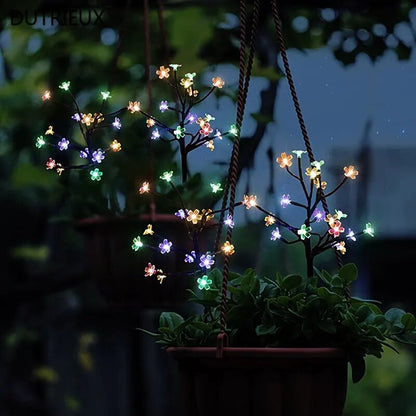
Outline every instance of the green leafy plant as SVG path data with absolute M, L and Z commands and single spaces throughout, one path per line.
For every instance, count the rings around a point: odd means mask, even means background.
M 383 313 L 375 301 L 361 299 L 356 297 L 346 298 L 345 288 L 358 277 L 355 264 L 349 263 L 340 268 L 336 274 L 332 275 L 325 271 L 315 270 L 315 276 L 311 278 L 293 274 L 282 276 L 278 274 L 273 279 L 256 275 L 255 270 L 247 269 L 243 274 L 231 273 L 229 282 L 226 306 L 227 314 L 227 330 L 231 346 L 248 347 L 339 347 L 345 349 L 352 369 L 353 382 L 359 381 L 365 374 L 365 356 L 372 355 L 381 358 L 385 346 L 397 351 L 390 341 L 416 344 L 415 316 L 397 308 L 392 308 Z M 186 319 L 174 312 L 165 312 L 160 315 L 159 333 L 148 333 L 156 338 L 156 342 L 164 347 L 173 346 L 215 346 L 217 336 L 220 331 L 220 311 L 222 274 L 217 268 L 206 275 L 211 282 L 211 288 L 197 293 L 190 290 L 190 301 L 203 306 L 201 313 L 194 314 Z

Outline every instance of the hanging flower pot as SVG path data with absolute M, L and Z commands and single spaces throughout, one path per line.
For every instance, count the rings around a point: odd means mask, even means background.
M 192 281 L 187 277 L 183 254 L 174 251 L 163 254 L 154 251 L 151 256 L 133 250 L 131 246 L 134 239 L 144 233 L 150 223 L 156 223 L 163 232 L 166 238 L 182 248 L 190 247 L 193 243 L 188 239 L 183 222 L 174 215 L 164 214 L 156 214 L 152 216 L 144 214 L 139 216 L 97 217 L 87 218 L 79 221 L 77 227 L 84 234 L 86 247 L 87 266 L 91 276 L 105 300 L 111 304 L 126 305 L 133 305 L 143 307 L 168 307 L 177 306 L 183 303 L 186 293 L 186 288 L 192 287 Z M 149 263 L 156 265 L 158 270 L 174 270 L 177 272 L 166 277 L 145 276 L 145 270 Z M 203 237 L 201 243 L 203 248 Z
M 334 348 L 224 348 L 222 358 L 216 358 L 216 348 L 204 348 L 168 348 L 166 352 L 177 360 L 179 366 L 181 415 L 197 416 L 222 415 L 257 416 L 341 416 L 346 396 L 347 384 L 347 364 L 346 355 L 343 350 Z

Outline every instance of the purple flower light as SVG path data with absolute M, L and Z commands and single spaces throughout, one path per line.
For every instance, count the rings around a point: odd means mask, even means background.
M 212 268 L 211 267 L 214 263 L 214 255 L 209 254 L 209 252 L 204 255 L 201 255 L 200 260 L 199 266 L 208 269 Z
M 162 243 L 159 244 L 159 247 L 161 254 L 165 254 L 170 252 L 172 244 L 172 242 L 171 242 L 166 239 L 164 239 Z
M 158 129 L 157 128 L 153 130 L 151 135 L 151 139 L 154 140 L 156 140 L 160 138 L 160 134 Z
M 347 238 L 353 241 L 356 241 L 357 238 L 356 237 L 354 231 L 349 228 L 348 230 L 348 234 L 346 235 L 346 239 Z
M 280 203 L 283 208 L 285 208 L 291 203 L 290 196 L 289 194 L 284 194 L 281 199 Z
M 89 153 L 89 149 L 87 148 L 84 149 L 86 150 L 81 150 L 80 153 L 80 157 L 84 159 L 88 158 Z
M 161 101 L 159 108 L 162 113 L 164 113 L 168 108 L 168 102 L 166 101 Z
M 185 257 L 184 261 L 187 263 L 193 263 L 195 260 L 196 254 L 195 256 L 195 251 L 191 251 L 191 253 L 190 254 L 186 254 Z
M 234 223 L 232 215 L 228 214 L 226 220 L 225 219 L 224 224 L 231 228 L 235 227 L 234 226 Z
M 196 122 L 198 118 L 197 114 L 195 113 L 188 113 L 188 115 L 186 117 L 185 121 L 189 121 L 190 124 L 192 124 Z
M 182 209 L 179 210 L 174 214 L 181 219 L 185 219 L 187 216 L 184 210 Z
M 61 151 L 69 149 L 68 148 L 69 144 L 69 140 L 65 139 L 67 138 L 62 138 L 58 143 L 59 148 Z
M 72 117 L 71 115 L 71 119 L 75 120 L 75 121 L 79 122 L 81 121 L 81 117 L 79 113 L 75 113 Z
M 325 212 L 323 210 L 316 208 L 318 209 L 315 209 L 312 215 L 313 219 L 317 220 L 315 221 L 318 222 L 319 222 L 325 219 Z
M 217 128 L 214 136 L 214 137 L 218 139 L 222 140 L 222 134 Z
M 115 117 L 114 122 L 111 124 L 119 130 L 121 129 L 121 123 L 119 118 Z
M 101 163 L 103 159 L 104 161 L 105 156 L 105 152 L 100 149 L 98 149 L 92 153 L 92 161 L 95 163 Z
M 279 230 L 277 226 L 275 229 L 275 230 L 272 231 L 270 239 L 273 241 L 274 241 L 281 238 L 281 235 Z

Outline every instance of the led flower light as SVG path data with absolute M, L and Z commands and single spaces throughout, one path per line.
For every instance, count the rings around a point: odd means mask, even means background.
M 169 65 L 173 70 L 174 71 L 176 72 L 178 69 L 178 68 L 182 66 L 181 64 L 169 64 Z
M 326 189 L 327 183 L 328 182 L 322 181 L 321 181 L 319 176 L 314 179 L 313 180 L 314 186 L 315 184 L 316 189 L 322 189 L 322 190 Z
M 285 208 L 291 203 L 290 196 L 289 194 L 283 194 L 281 199 L 280 202 L 281 206 L 284 208 Z
M 351 165 L 347 167 L 344 167 L 344 176 L 353 180 L 356 179 L 357 174 L 358 176 L 358 172 L 357 169 L 356 171 L 354 166 Z
M 187 215 L 183 209 L 181 209 L 176 212 L 175 211 L 175 216 L 179 217 L 180 219 L 184 219 L 188 216 Z
M 189 89 L 193 84 L 193 80 L 188 78 L 182 78 L 180 82 L 180 85 L 184 87 L 185 90 Z
M 141 248 L 143 247 L 143 242 L 142 244 L 141 239 L 139 235 L 138 237 L 134 238 L 133 239 L 132 249 L 135 251 L 137 251 Z
M 163 275 L 163 271 L 159 269 L 158 271 L 157 280 L 158 280 L 161 285 L 166 277 L 167 277 L 164 273 Z
M 278 227 L 277 227 L 272 231 L 270 239 L 273 241 L 274 241 L 281 238 L 281 236 L 280 231 Z
M 212 280 L 207 278 L 209 277 L 206 275 L 205 275 L 200 278 L 197 279 L 198 287 L 201 290 L 206 289 L 204 290 L 209 290 L 212 283 Z
M 179 139 L 184 137 L 185 135 L 185 128 L 180 126 L 177 126 L 173 133 L 176 137 L 179 141 Z
M 119 130 L 121 129 L 121 123 L 119 118 L 115 117 L 114 122 L 111 124 Z
M 58 146 L 61 151 L 66 150 L 68 149 L 70 141 L 65 138 L 63 138 L 58 142 Z
M 222 134 L 217 128 L 215 133 L 214 136 L 214 137 L 220 140 L 222 140 Z
M 170 182 L 172 178 L 173 174 L 173 171 L 165 171 L 165 173 L 164 171 L 160 177 L 160 179 L 167 181 L 165 182 Z
M 320 170 L 315 167 L 312 168 L 308 167 L 307 169 L 306 167 L 306 175 L 309 176 L 311 180 L 313 180 L 317 178 L 321 173 Z
M 46 101 L 51 99 L 51 92 L 48 90 L 46 90 L 42 95 L 42 101 Z
M 352 231 L 349 227 L 348 232 L 346 235 L 346 239 L 347 238 L 353 241 L 356 241 L 356 237 L 354 231 Z
M 215 148 L 214 142 L 213 140 L 209 140 L 209 141 L 205 143 L 206 147 L 211 151 L 213 151 Z
M 70 81 L 66 81 L 62 82 L 59 86 L 59 88 L 65 91 L 68 91 L 70 87 Z
M 81 122 L 87 126 L 90 126 L 92 122 L 93 124 L 94 119 L 91 113 L 87 113 L 89 114 L 82 114 Z
M 144 272 L 145 272 L 144 276 L 147 277 L 154 276 L 152 275 L 156 274 L 156 267 L 149 262 L 147 267 L 145 267 Z
M 340 221 L 338 220 L 337 219 L 334 223 L 330 224 L 330 228 L 331 227 L 328 231 L 328 233 L 334 237 L 339 237 L 340 233 L 344 232 L 345 230 Z
M 36 139 L 36 141 L 35 146 L 40 149 L 41 148 L 46 145 L 46 142 L 43 136 L 38 136 Z
M 172 242 L 171 242 L 166 239 L 164 239 L 162 243 L 159 244 L 160 253 L 163 254 L 165 254 L 170 253 L 172 245 Z
M 237 126 L 233 124 L 233 125 L 230 126 L 230 128 L 229 133 L 235 136 L 239 135 L 238 134 L 238 130 Z
M 57 163 L 56 166 L 56 172 L 57 172 L 60 177 L 62 173 L 65 170 L 62 165 L 61 163 Z
M 118 152 L 120 151 L 122 147 L 120 142 L 119 142 L 115 139 L 110 143 L 110 147 L 113 152 Z
M 321 166 L 323 166 L 325 162 L 323 161 L 325 160 L 320 160 L 322 161 L 315 161 L 311 162 L 311 166 L 316 168 L 317 170 L 321 170 Z
M 45 135 L 54 135 L 53 126 L 50 125 L 47 130 L 46 129 Z
M 102 149 L 98 149 L 92 153 L 92 155 L 91 159 L 94 163 L 98 163 L 99 164 L 104 160 L 105 156 L 105 152 Z
M 343 241 L 341 241 L 337 243 L 336 242 L 335 246 L 337 250 L 341 252 L 341 253 L 343 256 L 346 252 L 345 242 Z
M 185 78 L 187 78 L 191 80 L 192 82 L 194 78 L 195 78 L 196 74 L 195 72 L 191 73 L 187 73 L 185 74 Z
M 143 182 L 140 188 L 139 189 L 139 193 L 142 194 L 149 193 L 150 191 L 150 186 L 149 182 Z
M 366 223 L 365 230 L 364 228 L 363 233 L 370 235 L 371 237 L 375 237 L 374 236 L 375 231 L 371 223 Z
M 210 269 L 211 267 L 215 262 L 214 258 L 215 256 L 210 254 L 209 252 L 200 256 L 200 261 L 199 265 L 201 268 Z
M 159 109 L 163 114 L 168 108 L 168 102 L 166 101 L 161 101 L 159 108 Z
M 46 162 L 46 168 L 47 170 L 51 170 L 55 168 L 56 166 L 56 162 L 52 158 L 48 158 L 50 159 Z
M 333 226 L 338 218 L 336 214 L 332 216 L 331 214 L 327 214 L 324 220 L 328 223 L 330 227 L 334 227 Z
M 90 171 L 91 180 L 96 181 L 100 181 L 103 174 L 98 168 L 94 168 L 96 169 Z
M 186 254 L 185 257 L 184 262 L 187 263 L 194 263 L 196 256 L 195 251 L 191 251 L 191 253 L 190 254 Z
M 146 120 L 146 124 L 148 128 L 153 127 L 156 123 L 156 122 L 153 118 L 149 118 Z
M 217 88 L 221 88 L 220 89 L 224 86 L 225 82 L 223 81 L 221 77 L 216 77 L 212 78 L 212 85 Z
M 202 127 L 199 133 L 205 137 L 209 136 L 209 134 L 213 132 L 213 130 L 208 122 L 206 122 Z
M 101 91 L 102 98 L 104 101 L 110 98 L 112 98 L 109 91 Z
M 289 167 L 292 166 L 292 162 L 293 156 L 289 154 L 288 156 L 285 152 L 282 152 L 280 156 L 276 158 L 276 163 L 278 163 L 281 168 Z
M 348 216 L 348 215 L 344 213 L 340 210 L 335 209 L 335 213 L 338 219 L 340 219 L 347 218 Z
M 225 255 L 229 256 L 235 253 L 235 250 L 233 245 L 228 241 L 227 241 L 221 246 L 221 250 Z
M 160 66 L 159 70 L 156 71 L 157 76 L 158 74 L 159 79 L 169 78 L 169 76 L 170 68 L 165 68 L 164 66 Z
M 146 229 L 144 230 L 143 235 L 153 235 L 154 233 L 153 229 L 152 228 L 152 224 L 148 224 Z
M 190 87 L 186 90 L 189 96 L 197 97 L 199 93 L 199 91 L 195 89 L 194 89 L 191 87 Z
M 157 128 L 153 130 L 151 134 L 151 138 L 152 140 L 156 140 L 160 138 L 160 134 L 158 129 Z
M 325 217 L 325 212 L 323 210 L 316 208 L 313 213 L 312 216 L 312 218 L 318 222 L 322 221 Z
M 311 237 L 311 233 L 310 233 L 312 229 L 310 226 L 308 227 L 304 224 L 303 224 L 300 229 L 297 230 L 297 234 L 300 236 L 301 240 L 305 240 L 305 238 L 309 238 Z
M 267 226 L 269 226 L 275 224 L 276 220 L 275 218 L 269 215 L 264 218 L 265 224 Z
M 80 122 L 81 120 L 81 115 L 79 113 L 75 113 L 72 117 L 71 115 L 71 119 L 76 120 L 74 121 Z
M 242 204 L 247 208 L 245 209 L 249 209 L 254 207 L 257 206 L 257 196 L 253 195 L 244 195 L 243 198 Z
M 88 158 L 89 154 L 89 150 L 90 149 L 86 148 L 85 149 L 80 151 L 80 157 L 84 159 Z
M 213 193 L 216 193 L 223 190 L 223 188 L 222 188 L 220 183 L 210 183 L 211 188 Z
M 192 124 L 196 122 L 198 118 L 197 114 L 193 113 L 188 113 L 188 114 L 185 119 L 185 121 L 187 121 Z
M 140 102 L 136 101 L 129 101 L 127 108 L 130 112 L 132 114 L 136 113 L 141 111 L 141 106 Z
M 215 217 L 214 216 L 211 209 L 202 209 L 202 216 L 205 221 L 208 221 Z
M 186 220 L 189 222 L 193 222 L 191 223 L 195 225 L 202 219 L 202 215 L 200 214 L 198 209 L 193 210 L 195 211 L 190 210 L 188 211 Z
M 228 214 L 226 219 L 224 220 L 224 224 L 231 228 L 235 227 L 234 226 L 234 223 L 232 215 Z
M 301 159 L 302 155 L 302 154 L 306 153 L 306 151 L 300 150 L 293 150 L 292 153 L 293 153 L 298 157 L 296 158 Z

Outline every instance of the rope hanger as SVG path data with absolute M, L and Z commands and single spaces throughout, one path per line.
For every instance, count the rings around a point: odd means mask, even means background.
M 217 250 L 221 236 L 222 228 L 226 207 L 229 206 L 229 214 L 233 216 L 239 157 L 240 135 L 250 80 L 255 48 L 255 40 L 258 22 L 260 6 L 260 0 L 254 1 L 251 25 L 251 33 L 248 48 L 246 43 L 247 31 L 247 12 L 245 0 L 240 0 L 240 42 L 239 75 L 236 122 L 237 134 L 234 141 L 226 186 L 224 191 L 219 228 L 216 239 L 215 250 Z M 311 163 L 315 160 L 300 106 L 290 68 L 283 37 L 281 23 L 278 11 L 277 0 L 270 0 L 273 19 L 285 73 L 289 86 L 292 99 L 308 156 Z M 223 277 L 220 310 L 220 332 L 217 338 L 217 349 L 216 354 L 217 358 L 223 358 L 223 348 L 228 345 L 228 339 L 225 331 L 226 325 L 226 303 L 230 256 L 225 256 L 223 270 Z M 321 202 L 326 215 L 330 213 L 326 198 L 322 195 Z M 226 241 L 232 242 L 232 228 L 228 226 Z M 336 251 L 336 257 L 339 268 L 343 264 L 340 252 Z M 351 297 L 348 285 L 346 291 L 347 300 Z

